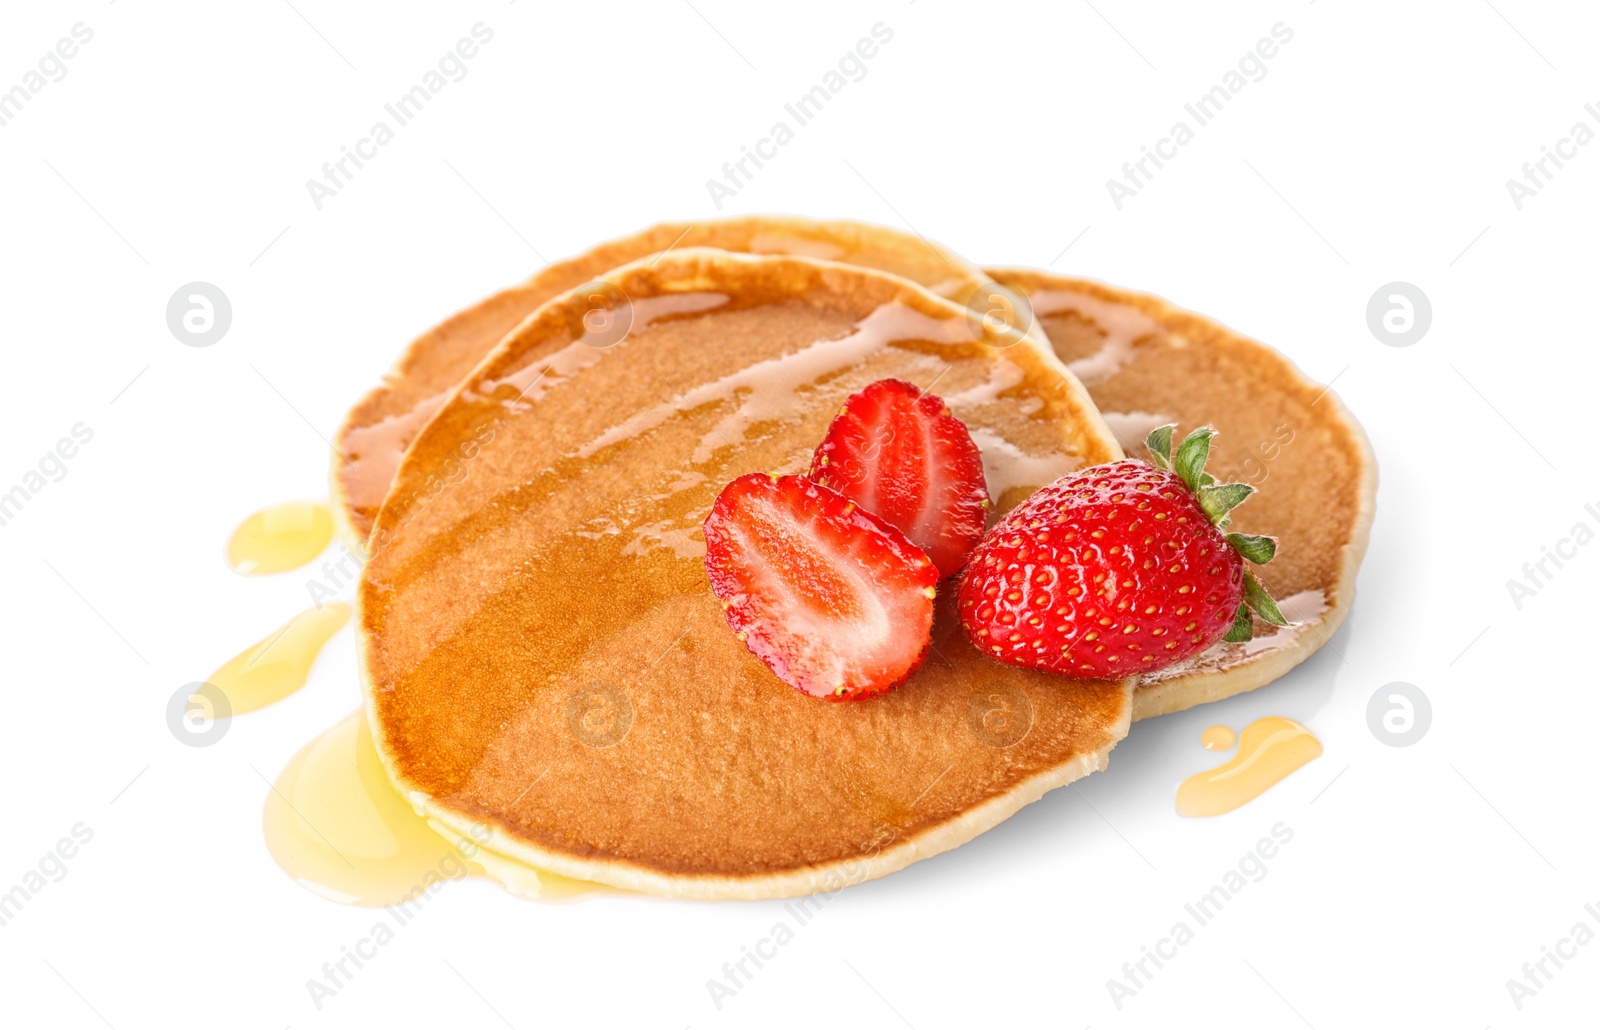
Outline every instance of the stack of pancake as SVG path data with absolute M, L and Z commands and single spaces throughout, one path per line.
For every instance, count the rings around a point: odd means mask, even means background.
M 1266 685 L 1315 651 L 1346 618 L 1373 511 L 1377 470 L 1365 436 L 1337 399 L 1269 348 L 1153 298 L 1044 272 L 980 269 L 914 235 L 853 223 L 758 217 L 659 226 L 556 264 L 452 317 L 413 342 L 381 385 L 357 404 L 340 433 L 332 480 L 343 536 L 368 558 L 357 598 L 367 715 L 388 775 L 422 813 L 510 858 L 568 877 L 671 896 L 717 898 L 803 895 L 883 875 L 967 841 L 1052 789 L 1102 768 L 1132 722 Z M 1149 428 L 1214 424 L 1213 470 L 1261 489 L 1235 516 L 1238 531 L 1277 535 L 1280 554 L 1265 574 L 1293 624 L 1124 682 L 1084 682 L 990 662 L 962 638 L 943 586 L 928 660 L 892 694 L 853 704 L 821 704 L 778 681 L 730 633 L 704 573 L 700 525 L 722 485 L 747 472 L 801 473 L 844 398 L 889 376 L 943 396 L 982 450 L 995 518 L 1064 473 L 1142 451 Z

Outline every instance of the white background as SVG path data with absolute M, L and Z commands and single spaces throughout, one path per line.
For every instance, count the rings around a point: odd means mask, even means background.
M 95 37 L 0 134 L 1 487 L 9 489 L 78 421 L 95 437 L 0 535 L 5 638 L 0 892 L 18 882 L 75 822 L 94 839 L 0 934 L 0 1019 L 13 1026 L 862 1026 L 1577 1026 L 1600 1001 L 1600 942 L 1589 945 L 1518 1011 L 1505 984 L 1600 904 L 1594 805 L 1596 580 L 1600 547 L 1585 549 L 1518 611 L 1505 585 L 1600 503 L 1592 453 L 1598 145 L 1589 145 L 1518 211 L 1504 184 L 1600 103 L 1595 11 L 1557 2 L 1132 4 L 809 3 L 780 10 L 718 0 L 595 8 L 545 3 L 84 3 L 7 5 L 0 28 L 0 88 L 10 87 L 80 20 Z M 220 557 L 232 525 L 265 503 L 324 496 L 329 434 L 411 335 L 549 260 L 656 221 L 717 215 L 705 185 L 880 21 L 894 39 L 721 213 L 791 212 L 908 226 L 980 262 L 1039 265 L 1159 293 L 1279 347 L 1342 396 L 1370 432 L 1383 469 L 1377 521 L 1352 619 L 1330 647 L 1269 690 L 1135 726 L 1107 772 L 1055 793 L 966 847 L 840 895 L 719 1012 L 705 985 L 783 915 L 779 904 L 688 904 L 619 898 L 559 906 L 519 902 L 484 881 L 454 884 L 319 1012 L 304 984 L 371 927 L 374 913 L 320 901 L 279 872 L 260 839 L 264 779 L 359 700 L 349 632 L 331 644 L 303 693 L 237 722 L 219 745 L 197 750 L 175 741 L 163 718 L 167 698 L 306 606 L 305 572 L 245 580 Z M 1201 728 L 1273 713 L 1304 721 L 1327 753 L 1239 812 L 1205 821 L 1173 814 L 1175 784 L 1216 760 L 1198 744 Z M 319 212 L 304 187 L 480 20 L 495 37 L 433 103 Z M 1119 1012 L 1105 987 L 1279 821 L 1295 835 L 1255 882 Z M 1294 39 L 1146 188 L 1117 211 L 1104 186 L 1281 21 Z M 164 322 L 167 297 L 193 279 L 219 284 L 234 304 L 229 335 L 206 350 L 180 346 Z M 1409 349 L 1382 345 L 1366 326 L 1367 298 L 1395 279 L 1417 284 L 1433 302 L 1432 329 Z M 1386 747 L 1367 727 L 1367 699 L 1392 680 L 1418 684 L 1434 706 L 1431 731 L 1411 748 Z

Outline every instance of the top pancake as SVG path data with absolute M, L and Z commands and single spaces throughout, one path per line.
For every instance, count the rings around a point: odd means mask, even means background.
M 951 297 L 971 289 L 979 280 L 977 269 L 949 252 L 914 235 L 863 223 L 770 216 L 752 216 L 713 221 L 666 223 L 598 246 L 583 254 L 545 267 L 526 281 L 495 294 L 451 317 L 413 340 L 384 380 L 353 407 L 336 437 L 332 482 L 333 507 L 342 539 L 360 554 L 406 447 L 449 394 L 509 331 L 550 298 L 602 278 L 610 269 L 666 250 L 701 246 L 754 254 L 789 254 L 834 261 L 891 272 Z
M 944 594 L 928 661 L 895 693 L 858 703 L 824 704 L 781 683 L 733 637 L 706 582 L 700 524 L 723 484 L 748 471 L 800 472 L 845 396 L 884 376 L 932 386 L 971 428 L 984 456 L 996 515 L 1070 469 L 1114 459 L 1119 452 L 1070 375 L 1015 333 L 998 333 L 904 279 L 833 263 L 677 249 L 608 273 L 615 288 L 599 318 L 586 290 L 552 300 L 505 339 L 444 404 L 409 449 L 378 520 L 358 596 L 362 662 L 375 738 L 392 779 L 432 816 L 460 831 L 488 828 L 490 848 L 565 876 L 677 896 L 760 897 L 806 894 L 881 875 L 970 839 L 1050 789 L 1099 768 L 1129 723 L 1131 683 L 1087 683 L 991 663 L 963 639 Z
M 1221 643 L 1184 663 L 1140 677 L 1134 704 L 1134 719 L 1176 711 L 1260 687 L 1276 679 L 1328 642 L 1349 612 L 1357 570 L 1366 549 L 1375 503 L 1377 464 L 1363 432 L 1332 391 L 1309 381 L 1281 354 L 1202 317 L 1174 308 L 1157 298 L 1043 272 L 991 269 L 987 275 L 1025 294 L 1059 357 L 1075 372 L 1130 456 L 1148 458 L 1143 439 L 1156 426 L 1177 421 L 1180 434 L 1209 423 L 1218 429 L 1207 468 L 1220 482 L 1242 481 L 1256 486 L 1258 492 L 1233 513 L 1234 531 L 1278 536 L 1278 556 L 1257 572 L 1295 626 L 1279 630 L 1256 620 L 1256 639 L 1246 643 Z

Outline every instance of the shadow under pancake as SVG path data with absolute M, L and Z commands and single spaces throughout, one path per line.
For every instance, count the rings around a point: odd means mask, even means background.
M 1081 786 L 1051 792 L 978 839 L 886 879 L 862 885 L 850 892 L 882 896 L 938 897 L 968 889 L 971 883 L 1010 875 L 1016 869 L 1017 855 L 1053 855 L 1064 876 L 1074 876 L 1074 855 L 1063 850 L 1063 842 L 1108 839 L 1113 853 L 1140 868 L 1149 860 L 1159 871 L 1179 859 L 1157 843 L 1174 839 L 1164 828 L 1157 838 L 1153 825 L 1184 821 L 1173 808 L 1177 784 L 1219 758 L 1201 747 L 1201 731 L 1216 723 L 1239 728 L 1268 712 L 1293 718 L 1318 733 L 1327 720 L 1322 718 L 1341 680 L 1348 681 L 1353 673 L 1338 653 L 1351 647 L 1355 634 L 1351 618 L 1328 645 L 1267 688 L 1138 724 L 1116 747 L 1114 763 Z M 1248 805 L 1239 814 L 1248 820 Z

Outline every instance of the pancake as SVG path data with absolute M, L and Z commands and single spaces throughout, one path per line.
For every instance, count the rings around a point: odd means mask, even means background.
M 953 611 L 954 589 L 943 587 L 928 661 L 891 695 L 849 704 L 820 703 L 779 682 L 730 632 L 706 579 L 701 523 L 723 485 L 745 472 L 801 472 L 845 397 L 872 381 L 891 376 L 936 389 L 970 428 L 983 454 L 996 518 L 1049 480 L 1121 453 L 1073 379 L 1050 355 L 902 278 L 831 262 L 680 249 L 614 270 L 608 319 L 596 319 L 588 290 L 556 297 L 509 335 L 452 394 L 411 445 L 377 520 L 357 599 L 361 663 L 374 740 L 395 784 L 428 816 L 527 864 L 573 878 L 677 897 L 754 898 L 804 895 L 874 878 L 963 843 L 1047 792 L 1100 768 L 1129 727 L 1133 681 L 1088 683 L 992 663 L 963 640 Z M 585 328 L 619 320 L 626 334 Z
M 428 330 L 412 342 L 383 381 L 354 406 L 337 435 L 331 472 L 333 508 L 341 538 L 356 554 L 364 553 L 367 536 L 406 447 L 452 390 L 505 335 L 548 299 L 601 278 L 609 269 L 670 249 L 703 246 L 756 254 L 789 254 L 842 262 L 889 272 L 965 301 L 979 284 L 980 273 L 961 258 L 919 237 L 883 227 L 843 221 L 821 221 L 775 216 L 755 216 L 703 222 L 664 223 L 636 234 L 602 244 L 581 255 L 547 266 L 524 282 L 494 294 Z
M 1246 643 L 1221 643 L 1188 661 L 1141 677 L 1133 700 L 1136 720 L 1232 696 L 1272 682 L 1323 646 L 1342 624 L 1353 600 L 1356 573 L 1368 543 L 1377 486 L 1376 461 L 1364 432 L 1331 390 L 1310 381 L 1281 354 L 1202 317 L 1175 308 L 1157 298 L 1043 272 L 992 269 L 986 274 L 1026 295 L 1057 355 L 1075 372 L 1130 456 L 1148 458 L 1143 439 L 1154 427 L 1176 421 L 1183 433 L 1208 422 L 1218 429 L 1207 468 L 1220 482 L 1241 481 L 1257 486 L 1257 493 L 1234 513 L 1233 531 L 1279 537 L 1278 555 L 1258 573 L 1294 626 L 1278 630 L 1256 619 L 1256 639 Z

